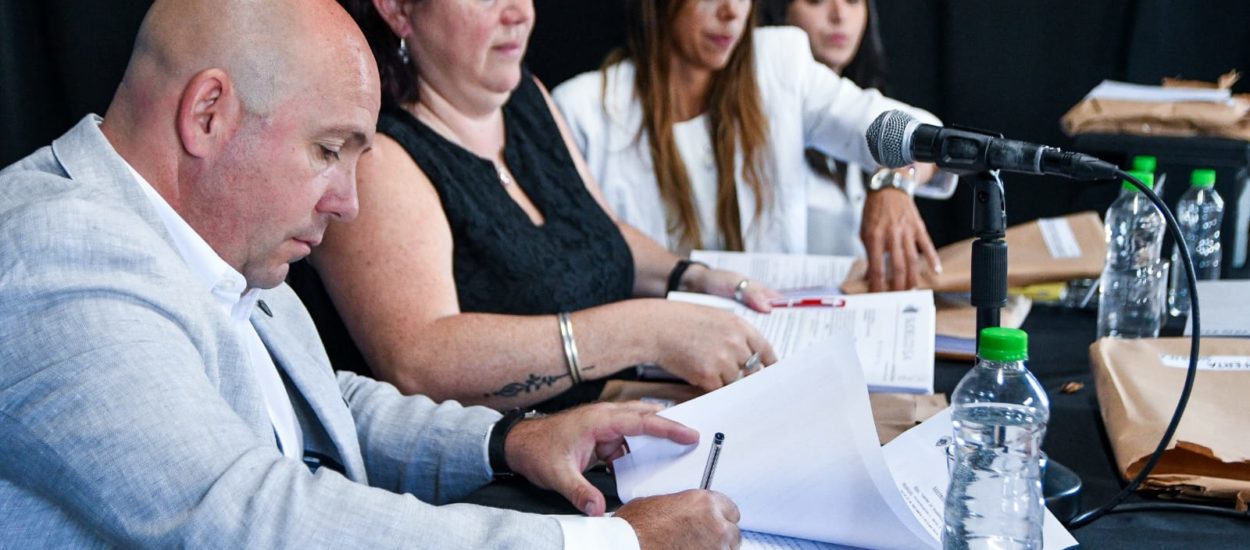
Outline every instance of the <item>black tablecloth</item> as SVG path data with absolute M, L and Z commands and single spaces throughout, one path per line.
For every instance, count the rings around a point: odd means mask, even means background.
M 1086 510 L 1109 500 L 1124 486 L 1116 470 L 1097 404 L 1089 363 L 1088 348 L 1094 339 L 1096 320 L 1094 312 L 1036 306 L 1023 327 L 1030 335 L 1030 367 L 1047 391 L 1051 400 L 1051 415 L 1044 447 L 1049 457 L 1076 471 L 1084 484 L 1081 509 Z M 1172 512 L 1134 512 L 1108 515 L 1072 533 L 1084 548 L 1174 548 L 1191 545 L 1196 548 L 1250 548 L 1250 522 L 1232 518 Z M 492 484 L 470 495 L 467 502 L 541 513 L 576 514 L 576 509 L 554 493 L 539 490 L 520 479 Z M 938 361 L 935 375 L 935 391 L 949 394 L 968 369 L 969 363 Z M 588 472 L 588 478 L 609 495 L 609 507 L 616 505 L 614 482 L 609 474 L 599 469 Z M 1068 395 L 1059 391 L 1063 385 L 1072 381 L 1084 383 L 1084 388 Z M 1134 496 L 1130 502 L 1143 500 Z

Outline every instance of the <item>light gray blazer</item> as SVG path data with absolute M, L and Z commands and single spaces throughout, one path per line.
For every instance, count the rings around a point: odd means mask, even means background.
M 227 315 L 183 263 L 163 226 L 124 163 L 112 151 L 92 114 L 55 142 L 0 173 L 0 546 L 22 548 L 80 546 L 258 548 L 303 547 L 543 548 L 562 545 L 561 528 L 553 518 L 467 505 L 442 505 L 490 481 L 483 448 L 486 431 L 500 415 L 488 409 L 399 395 L 392 386 L 359 376 L 333 373 L 307 311 L 285 284 L 262 293 L 273 317 L 258 310 L 250 318 L 281 370 L 305 435 L 307 454 L 341 464 L 342 474 L 324 466 L 315 471 L 278 453 L 272 427 Z

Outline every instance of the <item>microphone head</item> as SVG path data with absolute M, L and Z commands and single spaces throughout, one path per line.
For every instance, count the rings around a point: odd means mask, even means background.
M 884 167 L 891 168 L 903 167 L 913 163 L 913 157 L 910 150 L 911 134 L 917 121 L 914 117 L 898 110 L 891 110 L 882 113 L 873 121 L 866 133 L 868 147 L 874 160 Z

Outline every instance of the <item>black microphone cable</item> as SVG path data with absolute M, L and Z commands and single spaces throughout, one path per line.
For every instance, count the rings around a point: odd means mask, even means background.
M 1180 253 L 1190 291 L 1192 329 L 1189 362 L 1182 390 L 1172 417 L 1157 447 L 1139 473 L 1115 496 L 1107 503 L 1080 514 L 1066 524 L 1071 529 L 1080 528 L 1114 511 L 1157 510 L 1169 509 L 1176 511 L 1194 512 L 1201 508 L 1203 512 L 1215 513 L 1245 518 L 1250 515 L 1222 508 L 1176 503 L 1141 503 L 1119 506 L 1135 492 L 1158 464 L 1175 434 L 1191 395 L 1196 376 L 1199 357 L 1201 328 L 1196 273 L 1188 246 L 1180 232 L 1178 224 L 1172 213 L 1154 191 L 1132 175 L 1117 168 L 1117 174 L 1128 181 L 1149 198 L 1166 219 L 1168 231 L 1172 235 Z M 1139 504 L 1151 504 L 1146 507 Z

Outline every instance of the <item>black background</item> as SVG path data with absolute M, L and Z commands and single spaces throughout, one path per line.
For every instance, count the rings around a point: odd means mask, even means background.
M 1153 84 L 1166 75 L 1211 81 L 1230 68 L 1250 72 L 1250 2 L 1242 0 L 879 0 L 882 29 L 891 69 L 895 97 L 930 110 L 947 122 L 999 131 L 1012 138 L 1070 147 L 1073 142 L 1061 133 L 1059 117 L 1103 78 Z M 9 164 L 58 136 L 87 112 L 103 113 L 122 75 L 137 28 L 150 1 L 0 0 L 0 166 Z M 537 20 L 527 61 L 534 72 L 551 88 L 571 75 L 596 68 L 605 54 L 623 40 L 621 0 L 534 0 Z M 1009 174 L 1006 179 L 1010 224 L 1090 208 L 1104 211 L 1115 193 L 1114 185 L 1087 186 Z M 938 245 L 967 237 L 971 200 L 964 185 L 950 202 L 921 201 L 921 209 Z M 1250 82 L 1242 82 L 1235 90 L 1250 91 Z

